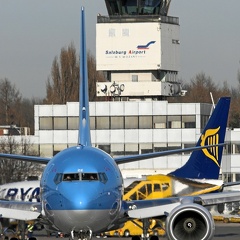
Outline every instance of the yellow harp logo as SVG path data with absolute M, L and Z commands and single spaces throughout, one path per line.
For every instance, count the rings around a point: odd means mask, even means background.
M 219 136 L 218 132 L 220 128 L 220 125 L 218 128 L 214 129 L 210 129 L 206 130 L 205 134 L 202 134 L 201 139 L 201 144 L 199 145 L 203 146 L 208 145 L 212 145 L 219 144 Z M 218 146 L 216 146 L 214 147 L 202 149 L 203 153 L 209 158 L 216 163 L 217 166 L 220 167 L 218 161 Z

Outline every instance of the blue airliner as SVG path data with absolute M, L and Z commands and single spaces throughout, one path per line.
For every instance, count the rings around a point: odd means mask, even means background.
M 205 142 L 203 137 L 199 147 L 131 156 L 124 156 L 114 159 L 110 155 L 99 149 L 92 147 L 91 143 L 89 117 L 88 82 L 87 60 L 85 30 L 85 15 L 84 8 L 81 8 L 81 15 L 80 78 L 80 98 L 79 137 L 77 146 L 66 149 L 55 155 L 52 159 L 40 157 L 6 154 L 0 154 L 0 157 L 34 162 L 46 164 L 40 183 L 41 193 L 41 197 L 40 202 L 6 201 L 0 201 L 0 212 L 3 218 L 12 218 L 26 221 L 31 220 L 38 219 L 50 228 L 55 229 L 62 232 L 71 234 L 71 239 L 91 239 L 93 235 L 99 233 L 119 228 L 127 221 L 131 219 L 142 219 L 144 228 L 147 228 L 148 218 L 163 216 L 167 216 L 166 227 L 166 232 L 169 239 L 212 239 L 214 234 L 214 222 L 210 213 L 205 207 L 206 206 L 227 202 L 240 201 L 240 192 L 204 194 L 192 197 L 176 197 L 161 199 L 122 201 L 123 193 L 123 179 L 118 164 L 172 154 L 194 150 L 206 149 Z M 217 141 L 211 141 L 207 148 L 212 149 L 223 146 L 212 144 Z M 220 129 L 216 129 L 211 135 L 217 134 Z M 205 155 L 211 155 L 209 151 L 205 151 Z M 204 133 L 210 136 L 211 133 Z M 216 164 L 215 159 L 211 160 Z

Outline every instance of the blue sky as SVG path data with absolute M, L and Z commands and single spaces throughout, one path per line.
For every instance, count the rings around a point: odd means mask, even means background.
M 46 96 L 45 88 L 46 80 L 50 75 L 52 62 L 55 56 L 59 55 L 61 48 L 67 46 L 73 41 L 77 49 L 79 44 L 80 8 L 84 4 L 86 12 L 87 34 L 87 46 L 95 56 L 95 27 L 97 14 L 107 15 L 107 13 L 104 0 L 28 0 L 0 0 L 0 78 L 8 78 L 20 91 L 24 97 L 38 97 L 42 98 Z M 225 81 L 228 81 L 230 86 L 237 86 L 237 73 L 240 68 L 240 33 L 239 29 L 240 21 L 240 0 L 225 1 L 221 0 L 213 0 L 209 1 L 205 0 L 172 0 L 169 15 L 180 17 L 181 65 L 180 78 L 187 82 L 199 72 L 204 72 L 209 76 L 217 83 L 221 84 Z

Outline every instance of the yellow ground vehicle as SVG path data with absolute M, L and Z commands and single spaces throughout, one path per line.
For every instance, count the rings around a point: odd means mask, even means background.
M 171 177 L 164 175 L 153 175 L 151 176 L 147 176 L 146 180 L 139 181 L 135 181 L 126 188 L 124 190 L 124 195 L 123 199 L 126 200 L 141 200 L 145 199 L 164 198 L 172 195 L 172 188 L 170 187 L 171 181 Z
M 143 223 L 139 220 L 135 220 L 133 221 L 129 221 L 124 224 L 124 227 L 121 228 L 116 230 L 110 231 L 105 233 L 105 235 L 110 236 L 118 236 L 122 237 L 137 236 L 141 236 L 143 229 L 142 231 Z M 148 233 L 151 236 L 163 236 L 165 233 L 165 231 L 161 228 L 159 223 L 157 222 L 160 220 L 151 219 L 150 222 Z

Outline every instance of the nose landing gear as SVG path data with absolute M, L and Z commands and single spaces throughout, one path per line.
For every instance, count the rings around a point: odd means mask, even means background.
M 71 231 L 71 238 L 69 239 L 75 240 L 73 239 L 84 240 L 91 240 L 92 238 L 92 231 L 90 230 L 86 231 L 81 231 L 77 232 Z

